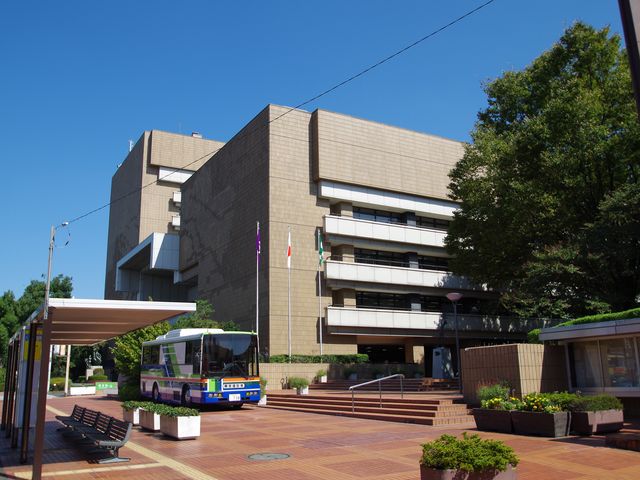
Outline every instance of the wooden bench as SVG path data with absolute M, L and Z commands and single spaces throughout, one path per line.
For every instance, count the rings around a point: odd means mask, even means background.
M 132 424 L 94 410 L 81 407 L 76 405 L 71 416 L 55 416 L 65 426 L 63 436 L 73 436 L 80 439 L 79 444 L 91 447 L 90 452 L 96 453 L 106 451 L 110 452 L 110 457 L 98 460 L 98 463 L 112 463 L 128 461 L 131 459 L 119 457 L 119 449 L 126 444 L 130 437 L 132 428 Z

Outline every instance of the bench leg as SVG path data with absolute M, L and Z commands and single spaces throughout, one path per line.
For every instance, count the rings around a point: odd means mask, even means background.
M 130 458 L 127 458 L 114 456 L 109 458 L 97 460 L 99 464 L 108 464 L 115 463 L 126 462 L 130 461 Z
M 115 463 L 126 462 L 130 461 L 130 458 L 120 457 L 119 456 L 119 448 L 114 448 L 116 449 L 108 449 L 112 456 L 108 458 L 98 460 L 99 465 L 100 464 L 106 464 Z

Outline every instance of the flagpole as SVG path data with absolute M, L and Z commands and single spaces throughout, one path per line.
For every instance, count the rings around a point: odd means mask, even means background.
M 257 352 L 258 358 L 260 357 L 259 322 L 259 262 L 261 251 L 260 225 L 257 221 L 257 229 L 256 256 L 256 338 Z
M 291 344 L 291 230 L 289 225 L 288 232 L 288 246 L 287 255 L 288 277 L 288 347 L 289 363 L 291 363 L 291 357 L 292 353 Z
M 319 309 L 319 321 L 318 325 L 320 346 L 320 360 L 322 363 L 323 351 L 323 344 L 322 321 L 322 299 L 321 276 L 321 266 L 323 259 L 323 253 L 321 237 L 320 228 L 318 228 L 317 233 L 317 239 L 319 256 L 318 267 L 318 287 Z

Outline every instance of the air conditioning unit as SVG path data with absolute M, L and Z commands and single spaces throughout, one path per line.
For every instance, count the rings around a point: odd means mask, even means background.
M 173 192 L 173 197 L 172 199 L 174 204 L 179 205 L 181 204 L 181 191 L 177 191 Z
M 175 215 L 172 217 L 172 221 L 171 224 L 174 229 L 179 230 L 180 228 L 180 217 L 179 215 Z

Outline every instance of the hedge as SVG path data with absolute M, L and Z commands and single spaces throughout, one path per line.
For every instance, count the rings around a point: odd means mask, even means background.
M 291 363 L 326 363 L 343 364 L 366 363 L 370 360 L 367 354 L 350 354 L 348 355 L 323 355 L 322 357 L 319 355 L 291 355 Z M 283 354 L 281 355 L 271 355 L 268 363 L 289 363 L 289 355 Z
M 577 318 L 576 319 L 564 322 L 557 325 L 552 328 L 584 324 L 595 323 L 618 320 L 622 320 L 636 318 L 640 318 L 640 308 L 626 310 L 626 311 L 602 314 L 591 315 Z M 527 335 L 527 339 L 528 343 L 542 343 L 539 339 L 540 329 L 532 329 Z

